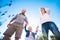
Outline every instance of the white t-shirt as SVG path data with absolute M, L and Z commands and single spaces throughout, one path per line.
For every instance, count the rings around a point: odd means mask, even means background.
M 41 25 L 42 24 L 46 22 L 52 21 L 49 14 L 47 13 L 43 14 L 45 15 L 41 15 L 40 20 Z

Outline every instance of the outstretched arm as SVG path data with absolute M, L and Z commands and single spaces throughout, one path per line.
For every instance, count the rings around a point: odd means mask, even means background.
M 28 30 L 26 28 L 26 24 L 25 26 L 25 30 L 27 33 Z
M 9 27 L 10 24 L 11 26 L 11 22 L 17 18 L 17 14 L 9 23 L 7 26 Z
M 39 26 L 38 27 L 37 25 L 35 34 L 37 34 Z
M 25 19 L 26 25 L 27 27 L 28 23 L 27 17 Z
M 50 16 L 50 9 L 47 9 L 47 12 Z
M 17 18 L 17 15 L 10 21 L 11 22 Z

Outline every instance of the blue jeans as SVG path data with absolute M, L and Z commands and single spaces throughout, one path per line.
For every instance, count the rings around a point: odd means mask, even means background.
M 60 32 L 59 32 L 57 27 L 55 23 L 53 22 L 46 22 L 42 24 L 42 32 L 44 36 L 45 34 L 48 38 L 48 34 L 49 30 L 52 31 L 53 34 L 60 37 Z

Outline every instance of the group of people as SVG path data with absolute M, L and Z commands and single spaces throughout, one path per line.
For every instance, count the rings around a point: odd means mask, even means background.
M 26 10 L 24 9 L 22 10 L 23 11 L 15 16 L 9 23 L 7 26 L 8 26 L 8 29 L 4 32 L 4 35 L 5 35 L 2 40 L 10 40 L 10 38 L 13 34 L 15 32 L 15 40 L 19 40 L 21 38 L 22 30 L 23 30 L 23 28 L 25 28 L 25 31 L 26 31 L 26 39 L 25 40 L 35 40 L 35 35 L 36 35 L 39 27 L 39 26 L 36 27 L 36 33 L 32 32 L 32 27 L 30 26 L 28 27 L 28 30 L 26 28 L 29 23 L 28 22 L 27 18 L 25 14 L 26 13 Z M 57 38 L 60 38 L 60 33 L 55 23 L 51 20 L 51 18 L 50 18 L 50 11 L 47 12 L 45 8 L 41 8 L 40 11 L 42 15 L 41 15 L 41 17 L 40 17 L 40 22 L 42 27 L 42 32 L 44 37 L 44 40 L 48 40 L 48 33 L 50 29 L 54 35 L 55 35 Z M 27 22 L 25 23 L 25 27 L 23 27 L 24 22 Z M 14 21 L 14 22 L 13 21 Z M 12 22 L 13 22 L 13 23 Z

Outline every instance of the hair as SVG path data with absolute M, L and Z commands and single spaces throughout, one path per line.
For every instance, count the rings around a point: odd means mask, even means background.
M 45 10 L 45 14 L 46 12 L 45 8 L 40 8 Z

